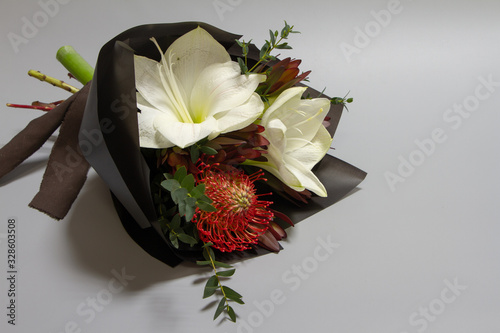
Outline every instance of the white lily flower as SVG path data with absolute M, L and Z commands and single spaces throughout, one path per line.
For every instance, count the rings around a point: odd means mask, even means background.
M 137 93 L 138 117 L 140 141 L 140 146 L 150 148 L 187 147 L 206 137 L 212 139 L 220 134 L 244 128 L 255 121 L 260 115 L 265 107 L 255 90 L 260 82 L 264 81 L 266 76 L 257 74 L 242 75 L 239 65 L 231 60 L 230 56 L 223 46 L 214 39 L 207 31 L 199 27 L 182 36 L 172 43 L 164 54 L 154 38 L 152 39 L 162 55 L 160 62 L 141 56 L 134 56 L 135 76 Z
M 330 102 L 327 98 L 305 99 L 300 99 L 306 88 L 300 87 L 292 87 L 282 92 L 264 113 L 260 124 L 265 127 L 265 131 L 261 134 L 271 143 L 268 147 L 267 162 L 251 161 L 247 160 L 246 164 L 257 166 L 270 172 L 294 190 L 299 191 L 307 189 L 323 197 L 328 196 L 325 188 L 311 170 L 325 155 L 329 150 L 332 140 L 331 136 L 322 123 L 330 107 Z

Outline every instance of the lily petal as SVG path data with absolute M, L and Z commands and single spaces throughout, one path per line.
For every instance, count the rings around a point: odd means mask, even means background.
M 288 153 L 289 156 L 295 159 L 305 166 L 306 168 L 311 169 L 324 157 L 330 148 L 332 139 L 327 129 L 323 127 L 318 130 L 316 135 L 308 144 Z
M 284 162 L 289 172 L 295 175 L 300 182 L 301 186 L 295 188 L 289 185 L 289 186 L 298 191 L 303 191 L 301 190 L 307 189 L 317 194 L 318 196 L 325 197 L 327 196 L 327 192 L 324 186 L 310 169 L 307 168 L 301 163 L 292 157 L 285 155 Z
M 165 148 L 174 146 L 174 144 L 157 131 L 155 124 L 155 118 L 163 113 L 149 104 L 138 92 L 137 97 L 137 101 L 138 107 L 141 111 L 138 115 L 139 137 L 141 147 L 152 148 Z M 163 119 L 166 123 L 170 123 L 178 120 L 174 119 Z M 168 112 L 163 117 L 169 117 Z
M 173 65 L 173 72 L 186 92 L 188 100 L 190 99 L 190 94 L 199 76 L 205 68 L 216 63 L 224 63 L 231 60 L 230 56 L 224 47 L 211 36 L 207 31 L 199 27 L 180 37 L 172 43 L 165 53 L 166 59 L 172 59 Z
M 190 146 L 199 141 L 207 137 L 212 132 L 214 127 L 216 127 L 216 120 L 212 117 L 207 118 L 203 123 L 185 123 L 176 121 L 172 122 L 170 117 L 164 114 L 159 114 L 154 121 L 154 125 L 157 131 L 176 146 L 183 148 Z
M 227 62 L 220 64 L 214 64 L 206 68 L 200 75 L 191 93 L 190 108 L 192 114 L 197 116 L 192 118 L 197 122 L 201 122 L 206 117 L 210 115 L 220 119 L 222 115 L 226 116 L 229 110 L 233 115 L 233 118 L 243 110 L 233 110 L 247 103 L 251 104 L 245 108 L 245 114 L 240 114 L 241 121 L 248 120 L 242 128 L 256 120 L 263 110 L 264 105 L 258 96 L 254 92 L 260 82 L 266 79 L 264 75 L 241 75 L 241 71 L 238 65 L 234 62 Z M 219 130 L 224 133 L 228 127 L 219 123 Z M 231 121 L 227 120 L 229 124 L 236 124 L 234 119 Z
M 135 72 L 136 88 L 143 98 L 154 107 L 160 110 L 167 112 L 173 109 L 173 107 L 163 85 L 161 75 L 161 65 L 157 62 L 148 58 L 140 56 L 134 56 L 134 68 Z

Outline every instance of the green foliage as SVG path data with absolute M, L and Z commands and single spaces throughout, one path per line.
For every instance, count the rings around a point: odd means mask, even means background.
M 347 97 L 349 93 L 349 92 L 343 97 L 335 97 L 330 100 L 331 104 L 336 105 L 340 104 L 342 105 L 348 110 L 347 106 L 346 105 L 347 103 L 351 103 L 353 102 L 353 98 L 352 97 L 348 98 Z
M 218 290 L 221 298 L 214 314 L 214 320 L 216 319 L 225 311 L 231 321 L 236 322 L 236 315 L 233 308 L 230 305 L 230 301 L 240 304 L 244 304 L 242 297 L 239 293 L 228 287 L 223 285 L 221 281 L 222 279 L 234 276 L 235 270 L 232 266 L 215 260 L 215 253 L 211 247 L 212 243 L 205 243 L 203 247 L 203 255 L 206 260 L 204 261 L 197 261 L 197 265 L 207 265 L 212 267 L 214 274 L 206 282 L 203 294 L 203 298 L 214 296 Z M 217 267 L 228 268 L 228 270 L 218 271 Z
M 179 214 L 184 217 L 188 223 L 193 219 L 197 207 L 198 208 L 204 211 L 215 211 L 216 209 L 211 205 L 212 200 L 205 195 L 205 184 L 200 184 L 195 187 L 195 177 L 191 174 L 187 174 L 187 169 L 183 166 L 177 170 L 173 176 L 166 174 L 165 175 L 166 180 L 161 182 L 161 186 L 169 192 L 173 201 L 178 207 Z
M 175 248 L 179 248 L 180 242 L 188 245 L 192 247 L 199 243 L 199 236 L 194 224 L 190 223 L 194 217 L 197 209 L 205 211 L 215 211 L 216 209 L 211 205 L 212 200 L 205 195 L 205 184 L 200 184 L 196 185 L 196 181 L 193 175 L 188 173 L 186 167 L 181 167 L 173 174 L 165 173 L 157 177 L 153 180 L 153 185 L 157 186 L 159 190 L 152 195 L 155 203 L 158 207 L 160 218 L 159 222 L 164 233 Z M 209 151 L 201 146 L 200 150 Z M 165 192 L 171 195 L 164 196 Z M 167 206 L 172 207 L 167 210 Z
M 299 33 L 298 31 L 294 31 L 292 26 L 290 26 L 285 20 L 285 25 L 280 32 L 277 30 L 273 31 L 269 29 L 269 40 L 265 40 L 264 44 L 261 48 L 259 54 L 260 59 L 250 70 L 248 69 L 247 60 L 250 42 L 236 40 L 237 44 L 242 48 L 243 59 L 238 58 L 238 62 L 240 66 L 241 72 L 244 74 L 251 73 L 257 66 L 263 62 L 267 62 L 269 61 L 276 60 L 275 56 L 271 55 L 271 52 L 276 49 L 293 49 L 288 43 L 283 41 L 287 39 L 291 33 Z
M 192 162 L 195 163 L 197 162 L 202 152 L 203 153 L 207 155 L 213 155 L 217 154 L 217 150 L 211 147 L 206 145 L 210 141 L 207 139 L 203 139 L 189 147 L 189 150 Z

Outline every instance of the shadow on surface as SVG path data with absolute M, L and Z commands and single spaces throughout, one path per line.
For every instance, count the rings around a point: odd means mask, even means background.
M 135 276 L 134 281 L 125 289 L 131 291 L 145 289 L 154 284 L 191 275 L 200 274 L 206 271 L 195 264 L 183 263 L 176 267 L 172 268 L 150 256 L 130 238 L 124 229 L 115 211 L 111 197 L 104 183 L 97 177 L 93 175 L 87 182 L 70 214 L 67 218 L 67 231 L 70 244 L 76 261 L 86 272 L 108 280 L 114 275 L 110 272 L 114 269 L 120 273 L 123 268 L 127 275 Z

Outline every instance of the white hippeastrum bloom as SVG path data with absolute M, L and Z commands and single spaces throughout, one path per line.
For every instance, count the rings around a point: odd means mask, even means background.
M 166 148 L 174 146 L 185 148 L 204 138 L 212 139 L 220 134 L 244 128 L 255 121 L 261 114 L 264 108 L 263 102 L 255 90 L 260 82 L 264 81 L 266 76 L 257 74 L 242 75 L 239 65 L 231 60 L 230 56 L 223 46 L 214 39 L 207 31 L 199 27 L 182 36 L 173 42 L 164 54 L 153 37 L 152 40 L 158 48 L 161 54 L 160 62 L 141 56 L 134 56 L 135 75 L 137 94 L 139 132 L 141 146 L 151 148 Z
M 264 113 L 260 124 L 266 128 L 262 135 L 270 142 L 268 147 L 267 162 L 249 161 L 245 163 L 257 166 L 270 172 L 294 190 L 299 191 L 307 189 L 323 197 L 328 196 L 325 188 L 311 170 L 325 155 L 328 151 L 332 142 L 332 138 L 324 126 L 323 121 L 330 107 L 330 102 L 327 98 L 305 99 L 300 99 L 306 88 L 300 87 L 292 87 L 282 92 Z

